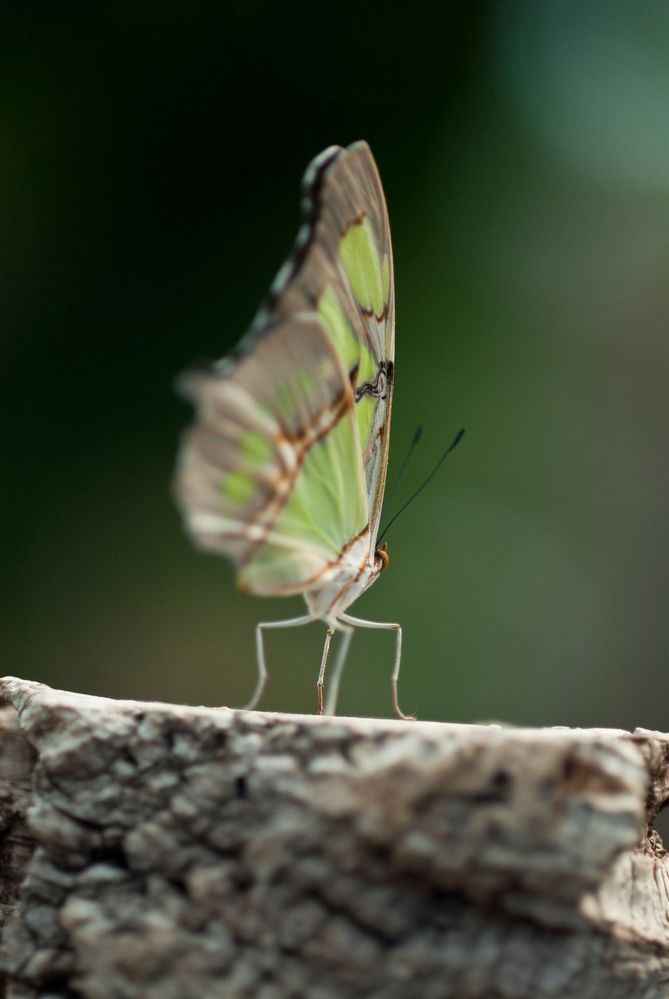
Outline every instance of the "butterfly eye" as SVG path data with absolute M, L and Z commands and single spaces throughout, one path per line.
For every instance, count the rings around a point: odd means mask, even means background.
M 387 548 L 387 542 L 385 542 L 375 551 L 375 558 L 378 568 L 379 574 L 388 568 L 390 559 Z

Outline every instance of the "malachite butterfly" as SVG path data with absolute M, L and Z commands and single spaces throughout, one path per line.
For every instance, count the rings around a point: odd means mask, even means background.
M 394 295 L 392 251 L 387 209 L 378 170 L 368 144 L 359 141 L 346 148 L 330 146 L 310 163 L 303 180 L 303 207 L 306 220 L 298 234 L 293 253 L 277 274 L 267 301 L 233 354 L 203 371 L 186 374 L 181 385 L 197 409 L 197 421 L 185 434 L 178 461 L 176 493 L 188 530 L 199 547 L 229 556 L 238 566 L 240 585 L 250 593 L 270 596 L 303 594 L 309 613 L 293 619 L 257 624 L 256 632 L 258 679 L 249 707 L 257 705 L 267 681 L 263 630 L 296 626 L 320 619 L 328 626 L 317 684 L 319 713 L 323 712 L 323 686 L 330 644 L 335 631 L 343 635 L 327 696 L 326 711 L 334 712 L 341 673 L 354 627 L 392 629 L 397 637 L 391 685 L 394 712 L 402 719 L 397 693 L 402 637 L 399 624 L 365 621 L 346 614 L 348 607 L 374 582 L 389 563 L 385 547 L 376 546 L 386 476 L 394 370 Z

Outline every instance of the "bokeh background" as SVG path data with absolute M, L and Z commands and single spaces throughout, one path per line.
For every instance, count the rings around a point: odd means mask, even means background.
M 229 563 L 191 548 L 169 494 L 177 438 L 191 415 L 173 391 L 174 376 L 191 362 L 224 354 L 242 334 L 289 249 L 300 222 L 297 187 L 308 160 L 326 145 L 367 138 L 376 154 L 386 189 L 394 238 L 398 313 L 396 387 L 390 481 L 419 422 L 426 430 L 390 511 L 417 485 L 461 425 L 468 432 L 433 484 L 391 530 L 391 570 L 353 609 L 358 615 L 403 622 L 405 634 L 401 703 L 424 718 L 574 725 L 669 727 L 667 511 L 669 384 L 669 6 L 595 0 L 411 3 L 144 2 L 25 4 L 3 14 L 0 99 L 0 228 L 3 542 L 2 671 L 72 689 L 118 696 L 219 704 L 242 704 L 254 683 L 253 624 L 300 612 L 302 602 L 260 600 L 238 592 Z M 268 636 L 271 684 L 263 707 L 312 712 L 323 628 L 317 626 Z M 356 636 L 341 695 L 341 713 L 388 715 L 393 636 L 369 632 Z

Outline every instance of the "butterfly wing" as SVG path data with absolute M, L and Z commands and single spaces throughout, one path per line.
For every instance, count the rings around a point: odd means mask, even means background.
M 334 146 L 315 159 L 305 174 L 304 195 L 308 221 L 299 234 L 294 254 L 277 275 L 268 300 L 234 354 L 206 371 L 186 376 L 184 387 L 197 406 L 198 420 L 185 436 L 177 471 L 177 496 L 191 534 L 201 547 L 225 553 L 239 565 L 241 583 L 252 592 L 266 595 L 314 591 L 328 585 L 341 569 L 341 556 L 354 539 L 366 534 L 373 552 L 385 478 L 392 379 L 393 335 L 392 260 L 386 210 L 378 173 L 367 145 L 360 142 L 346 150 Z
M 329 147 L 313 160 L 303 177 L 303 207 L 307 220 L 298 236 L 294 253 L 280 270 L 271 289 L 268 303 L 260 312 L 251 329 L 262 329 L 270 315 L 288 316 L 304 309 L 317 312 L 349 375 L 354 394 L 370 514 L 371 540 L 375 539 L 380 519 L 387 464 L 393 383 L 395 311 L 392 247 L 386 202 L 377 167 L 367 142 L 358 142 L 347 148 Z
M 320 322 L 304 314 L 267 328 L 250 353 L 221 372 L 214 369 L 188 376 L 186 388 L 197 402 L 199 420 L 184 438 L 177 478 L 177 494 L 191 532 L 200 547 L 230 555 L 240 568 L 240 583 L 252 592 L 265 595 L 294 593 L 316 588 L 328 581 L 328 570 L 337 564 L 343 544 L 363 530 L 369 518 L 361 464 L 356 458 L 359 447 L 351 386 Z

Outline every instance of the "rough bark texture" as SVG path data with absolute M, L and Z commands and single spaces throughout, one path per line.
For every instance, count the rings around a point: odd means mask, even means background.
M 2 842 L 2 964 L 10 997 L 188 999 L 375 997 L 379 999 L 589 999 L 669 997 L 669 867 L 659 839 L 647 826 L 669 794 L 668 736 L 644 731 L 542 730 L 283 715 L 108 700 L 55 691 L 39 684 L 8 678 L 1 685 L 9 703 L 1 730 L 0 809 Z M 32 776 L 27 833 L 22 820 Z
M 20 730 L 17 714 L 12 708 L 0 708 L 0 939 L 5 923 L 15 910 L 25 870 L 34 850 L 34 841 L 26 826 L 26 811 L 30 800 L 31 784 L 31 773 L 35 758 L 33 749 Z M 0 996 L 4 996 L 4 983 L 0 982 Z

